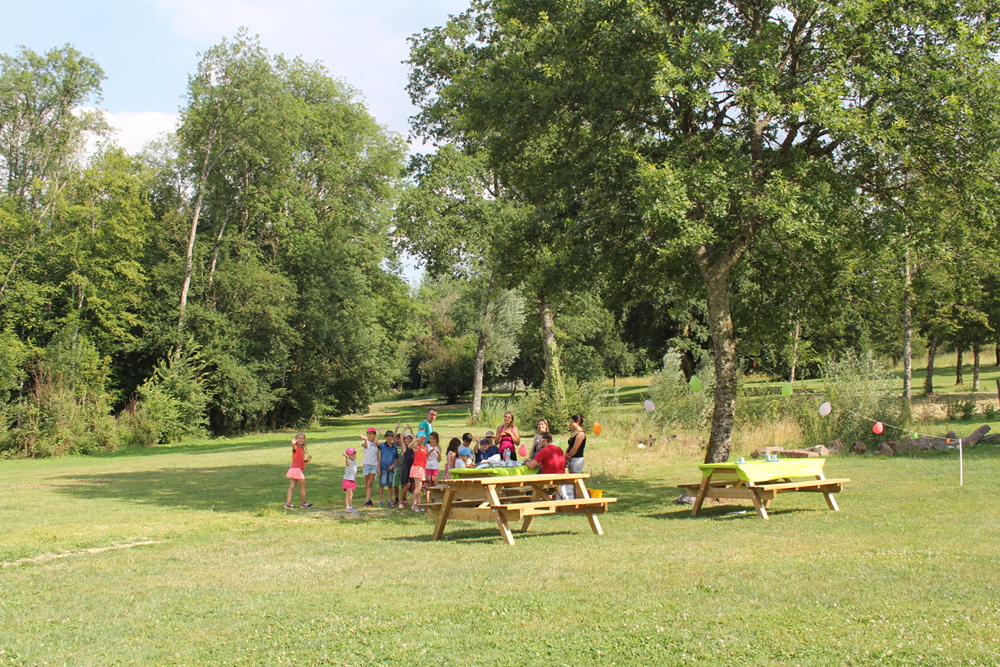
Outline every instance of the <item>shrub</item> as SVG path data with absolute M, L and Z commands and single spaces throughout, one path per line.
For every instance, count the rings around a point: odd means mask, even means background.
M 107 360 L 100 357 L 95 346 L 71 324 L 54 337 L 47 347 L 28 365 L 24 396 L 6 409 L 12 426 L 4 433 L 0 433 L 0 449 L 22 457 L 45 457 L 77 453 L 82 454 L 113 450 L 120 444 L 110 408 L 110 397 L 107 391 Z
M 653 414 L 654 421 L 662 428 L 670 426 L 694 430 L 703 428 L 710 422 L 714 403 L 714 374 L 712 370 L 713 358 L 707 355 L 702 360 L 697 369 L 697 374 L 703 385 L 701 391 L 693 392 L 682 370 L 680 352 L 671 349 L 664 357 L 662 368 L 654 375 L 649 388 L 649 396 L 655 407 Z
M 806 444 L 824 443 L 837 438 L 845 442 L 858 441 L 873 443 L 875 439 L 871 430 L 874 421 L 879 421 L 886 425 L 886 432 L 877 439 L 888 440 L 901 437 L 902 432 L 908 431 L 911 421 L 909 403 L 900 397 L 895 390 L 895 378 L 882 362 L 872 355 L 858 356 L 852 352 L 838 360 L 829 359 L 823 366 L 824 383 L 818 397 L 807 396 L 785 399 L 787 414 L 794 414 L 802 428 Z M 829 416 L 823 417 L 818 414 L 818 406 L 824 400 L 831 402 L 834 408 Z
M 983 416 L 986 421 L 993 421 L 996 417 L 997 413 L 997 409 L 992 403 L 988 403 L 982 407 Z
M 139 399 L 120 417 L 120 424 L 125 432 L 125 440 L 131 444 L 148 445 L 173 442 L 188 437 L 196 437 L 204 434 L 207 421 L 205 411 L 209 398 L 205 390 L 202 377 L 204 365 L 197 350 L 175 359 L 165 359 L 158 362 L 151 377 L 146 380 L 138 390 Z

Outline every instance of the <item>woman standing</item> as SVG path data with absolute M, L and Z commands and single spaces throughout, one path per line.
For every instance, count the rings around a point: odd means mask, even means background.
M 517 461 L 516 449 L 520 442 L 520 437 L 518 429 L 514 424 L 514 414 L 509 411 L 504 414 L 503 423 L 498 427 L 497 432 L 498 448 L 502 459 L 508 451 L 510 460 Z
M 567 473 L 582 473 L 584 466 L 584 452 L 586 444 L 586 433 L 583 427 L 583 416 L 575 413 L 570 419 L 571 434 L 567 443 L 566 456 Z M 574 499 L 574 486 L 565 484 L 562 488 L 562 495 L 567 499 Z
M 538 420 L 536 427 L 536 432 L 533 438 L 533 448 L 529 458 L 534 459 L 535 455 L 545 446 L 539 443 L 541 443 L 542 434 L 548 433 L 550 430 L 549 425 L 546 419 L 544 418 Z

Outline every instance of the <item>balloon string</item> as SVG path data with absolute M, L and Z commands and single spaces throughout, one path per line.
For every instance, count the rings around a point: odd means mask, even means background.
M 897 430 L 903 433 L 911 433 L 915 436 L 918 436 L 935 439 L 940 439 L 940 436 L 924 433 L 911 429 L 900 426 L 882 422 L 874 418 L 860 413 L 847 407 L 843 407 L 828 400 L 831 406 L 857 417 L 865 421 L 870 421 L 873 425 L 876 423 L 882 423 L 883 428 L 889 428 Z M 796 389 L 793 383 L 788 383 L 792 385 L 792 389 L 793 393 L 797 391 L 802 394 L 825 400 L 824 396 L 815 392 L 809 388 L 801 389 Z M 755 360 L 755 363 L 765 370 L 780 377 L 778 373 L 766 366 L 760 362 Z

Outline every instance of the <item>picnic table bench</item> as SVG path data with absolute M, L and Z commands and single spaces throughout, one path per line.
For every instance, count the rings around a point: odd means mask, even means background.
M 826 458 L 808 458 L 765 461 L 730 462 L 698 465 L 703 476 L 701 482 L 677 485 L 683 489 L 697 489 L 691 516 L 698 515 L 706 498 L 721 499 L 747 499 L 752 501 L 758 515 L 765 520 L 769 519 L 767 512 L 773 499 L 780 493 L 795 492 L 813 492 L 822 493 L 830 510 L 840 511 L 833 494 L 841 491 L 844 484 L 851 481 L 847 478 L 827 479 L 823 472 Z
M 521 532 L 530 530 L 535 516 L 562 513 L 586 514 L 593 532 L 603 536 L 603 530 L 596 514 L 606 513 L 609 503 L 617 502 L 615 498 L 592 498 L 583 481 L 589 474 L 531 474 L 514 476 L 487 476 L 447 480 L 431 490 L 433 502 L 420 504 L 436 522 L 432 537 L 435 541 L 441 539 L 449 519 L 495 521 L 504 540 L 510 545 L 515 544 L 509 522 L 522 520 Z M 559 500 L 551 498 L 551 493 L 560 483 L 574 486 L 574 499 Z

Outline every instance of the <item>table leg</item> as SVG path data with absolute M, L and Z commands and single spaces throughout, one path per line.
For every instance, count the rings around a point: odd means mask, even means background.
M 834 511 L 839 511 L 838 505 L 832 493 L 826 491 L 822 491 L 825 498 L 829 508 Z M 816 479 L 820 480 L 824 480 L 826 479 L 824 474 L 821 472 L 816 475 Z
M 437 540 L 441 539 L 446 523 L 447 523 L 455 495 L 455 490 L 449 487 L 444 493 L 441 510 L 432 535 L 432 540 Z
M 710 481 L 713 473 L 710 473 L 709 475 L 703 478 L 699 491 L 692 509 L 692 513 L 691 516 L 694 517 L 698 515 L 700 511 L 709 487 Z
M 832 493 L 828 491 L 824 491 L 823 494 L 825 498 L 829 508 L 834 511 L 839 511 L 839 508 L 835 499 Z
M 548 495 L 545 493 L 543 484 L 531 484 L 532 491 L 531 500 L 536 502 L 545 500 L 549 500 Z M 528 532 L 532 525 L 535 517 L 534 515 L 524 516 L 521 529 L 522 532 Z
M 583 479 L 578 479 L 574 481 L 575 497 L 580 498 L 590 498 L 589 492 L 586 488 Z
M 500 499 L 495 486 L 491 485 L 486 485 L 487 496 L 490 503 L 494 508 L 494 512 L 496 516 L 496 521 L 501 534 L 507 544 L 511 545 L 515 544 L 512 532 L 510 528 L 503 510 L 496 509 L 501 503 Z
M 768 514 L 766 509 L 758 494 L 757 488 L 749 487 L 751 492 L 751 497 L 758 515 L 765 520 L 769 520 Z

